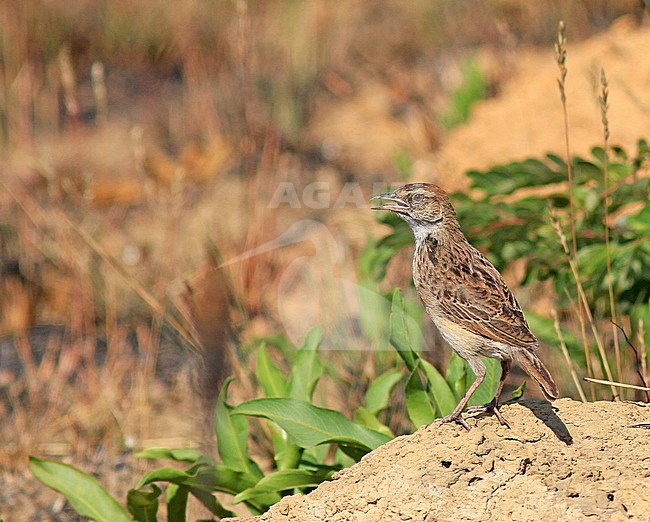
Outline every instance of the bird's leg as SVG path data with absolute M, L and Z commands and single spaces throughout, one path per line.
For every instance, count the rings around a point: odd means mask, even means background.
M 494 414 L 502 425 L 510 428 L 509 423 L 504 419 L 499 410 L 499 400 L 503 387 L 511 366 L 511 362 L 508 358 L 501 361 L 502 371 L 501 376 L 494 398 L 488 403 L 479 406 L 475 406 L 468 408 L 467 413 L 471 414 L 474 413 L 481 413 L 486 412 Z
M 462 417 L 462 412 L 471 396 L 484 380 L 486 371 L 483 363 L 478 358 L 478 361 L 473 361 L 472 368 L 477 377 L 474 382 L 469 388 L 452 413 L 438 420 L 442 423 L 455 422 L 461 425 L 468 431 L 470 431 L 470 427 Z

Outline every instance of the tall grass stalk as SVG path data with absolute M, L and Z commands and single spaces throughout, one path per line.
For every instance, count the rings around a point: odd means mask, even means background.
M 580 284 L 577 257 L 577 239 L 575 227 L 574 188 L 569 131 L 566 90 L 566 79 L 568 71 L 566 64 L 566 35 L 564 22 L 560 21 L 558 27 L 558 33 L 555 45 L 555 55 L 561 76 L 557 79 L 563 112 L 566 163 L 567 167 L 569 205 L 569 216 L 572 248 L 567 255 L 576 269 L 576 289 Z M 591 354 L 586 332 L 585 315 L 579 301 L 576 310 L 580 325 L 584 353 L 587 366 L 587 371 L 590 376 L 594 376 L 594 370 L 591 364 Z M 590 388 L 592 400 L 595 400 L 595 390 L 592 384 Z
M 641 383 L 644 388 L 648 388 L 648 381 L 645 363 L 646 357 L 645 346 L 643 346 L 642 350 L 637 349 L 635 345 L 631 342 L 624 329 L 618 324 L 612 321 L 612 325 L 622 334 L 626 342 L 634 354 L 636 371 Z M 650 403 L 650 393 L 646 392 L 646 401 Z M 639 327 L 642 329 L 643 322 L 639 320 Z
M 566 158 L 568 180 L 571 239 L 572 248 L 571 253 L 575 261 L 577 253 L 577 239 L 575 225 L 574 190 L 572 164 L 570 154 L 570 143 L 566 91 L 566 79 L 568 71 L 566 64 L 566 42 L 567 42 L 564 22 L 560 21 L 558 27 L 558 37 L 555 46 L 556 61 L 560 71 L 560 76 L 557 80 L 560 93 L 563 112 Z
M 604 151 L 603 164 L 604 209 L 604 218 L 606 261 L 607 279 L 611 319 L 612 331 L 615 353 L 616 367 L 618 378 L 622 379 L 622 369 L 620 348 L 616 324 L 617 320 L 616 307 L 614 296 L 613 283 L 611 265 L 609 209 L 610 200 L 609 193 L 608 165 L 609 161 L 609 138 L 610 134 L 608 118 L 608 98 L 609 92 L 607 79 L 604 68 L 601 68 L 600 82 L 601 88 L 601 93 L 599 97 L 599 101 L 603 131 L 603 147 Z
M 551 223 L 557 235 L 564 250 L 570 268 L 576 284 L 579 302 L 577 303 L 578 309 L 581 304 L 593 334 L 601 361 L 602 366 L 609 381 L 614 381 L 610 366 L 605 352 L 603 343 L 600 337 L 590 310 L 588 301 L 581 282 L 579 278 L 578 269 L 571 255 L 567 240 L 565 235 L 554 211 L 551 209 L 550 215 Z M 612 385 L 611 387 L 614 400 L 619 400 L 619 395 L 616 387 Z M 584 340 L 586 341 L 586 335 Z
M 574 384 L 582 402 L 588 402 L 581 384 L 575 370 L 573 362 L 568 352 L 560 326 L 558 315 L 554 307 L 551 311 L 554 323 L 554 327 L 560 343 L 561 348 L 571 375 Z
M 98 61 L 92 64 L 91 69 L 91 76 L 93 92 L 97 114 L 97 122 L 104 126 L 108 121 L 108 98 L 105 75 L 104 64 Z
M 610 381 L 600 379 L 596 379 L 585 377 L 584 380 L 589 382 L 593 382 L 593 383 L 606 385 L 618 387 L 625 389 L 630 389 L 642 391 L 646 392 L 650 392 L 650 387 L 639 386 L 630 384 Z
M 640 369 L 644 384 L 648 382 L 647 361 L 647 351 L 645 343 L 645 328 L 643 319 L 639 319 L 638 324 L 638 336 L 639 344 L 638 342 L 640 357 Z M 648 397 L 649 402 L 650 401 L 650 397 Z

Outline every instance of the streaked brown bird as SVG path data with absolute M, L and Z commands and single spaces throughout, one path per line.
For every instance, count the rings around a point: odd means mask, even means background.
M 441 419 L 441 422 L 456 422 L 468 430 L 469 426 L 462 416 L 466 404 L 485 377 L 486 368 L 481 356 L 500 360 L 502 373 L 494 398 L 487 404 L 468 408 L 467 413 L 489 412 L 494 414 L 502 425 L 510 426 L 499 411 L 499 397 L 513 361 L 523 368 L 540 386 L 545 396 L 551 401 L 558 397 L 558 389 L 550 374 L 535 353 L 539 343 L 530 330 L 519 305 L 498 271 L 478 250 L 469 243 L 461 230 L 455 211 L 446 193 L 438 186 L 426 183 L 415 183 L 402 186 L 393 192 L 377 195 L 371 199 L 388 202 L 371 208 L 393 212 L 408 223 L 414 234 L 416 243 L 413 259 L 413 280 L 427 312 L 443 337 L 457 354 L 467 362 L 477 377 L 452 413 Z

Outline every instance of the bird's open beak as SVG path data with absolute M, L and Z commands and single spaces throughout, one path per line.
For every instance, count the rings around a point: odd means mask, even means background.
M 371 207 L 372 210 L 385 210 L 400 213 L 406 213 L 409 209 L 409 205 L 404 201 L 395 196 L 395 192 L 391 193 L 386 193 L 377 195 L 371 198 L 370 201 L 383 200 L 390 202 L 389 204 L 385 204 Z

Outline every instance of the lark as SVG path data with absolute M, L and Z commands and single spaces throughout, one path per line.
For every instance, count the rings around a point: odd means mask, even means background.
M 529 327 L 517 301 L 498 271 L 464 236 L 449 198 L 439 186 L 425 183 L 406 184 L 392 192 L 378 195 L 371 199 L 387 201 L 372 209 L 393 212 L 408 223 L 414 234 L 416 244 L 413 259 L 413 280 L 426 311 L 444 338 L 455 352 L 468 363 L 477 377 L 452 413 L 440 420 L 444 423 L 455 422 L 470 430 L 462 414 L 468 401 L 485 377 L 486 369 L 482 357 L 500 360 L 502 372 L 494 398 L 487 404 L 468 408 L 467 413 L 489 412 L 495 415 L 501 424 L 510 427 L 499 411 L 499 398 L 513 361 L 523 368 L 540 386 L 545 396 L 550 400 L 558 398 L 558 389 L 550 374 L 535 352 L 539 344 Z

